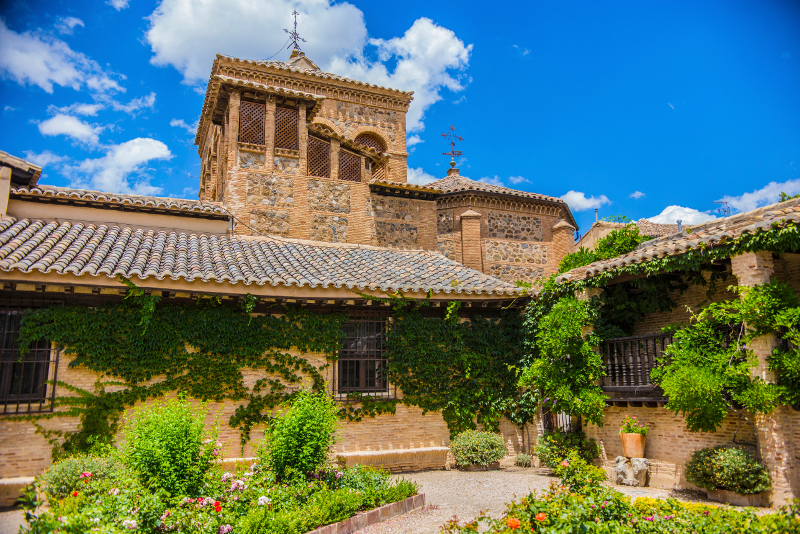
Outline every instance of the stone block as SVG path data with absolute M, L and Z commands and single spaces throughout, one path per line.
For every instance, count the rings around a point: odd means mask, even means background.
M 348 221 L 347 217 L 319 215 L 315 214 L 312 218 L 311 223 L 311 240 L 317 241 L 334 242 L 347 242 L 348 228 Z
M 615 460 L 615 465 L 614 469 L 616 484 L 638 487 L 643 487 L 647 485 L 647 475 L 649 468 L 649 461 L 644 458 L 627 458 L 623 456 L 618 456 Z
M 308 205 L 310 209 L 314 210 L 337 213 L 350 213 L 351 195 L 351 189 L 350 185 L 346 183 L 317 180 L 308 180 L 307 186 L 308 194 Z
M 504 212 L 490 211 L 487 219 L 488 231 L 489 238 L 510 239 L 525 241 L 542 241 L 542 220 L 538 217 L 526 215 L 518 215 Z
M 10 478 L 4 478 L 0 479 L 0 508 L 5 508 L 12 507 L 23 494 L 24 489 L 34 483 L 34 477 L 14 477 Z

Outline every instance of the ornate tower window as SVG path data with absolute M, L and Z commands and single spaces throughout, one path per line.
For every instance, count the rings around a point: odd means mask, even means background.
M 266 114 L 265 104 L 261 104 L 247 101 L 240 102 L 239 142 L 258 145 L 264 145 L 265 120 Z
M 386 152 L 386 148 L 383 142 L 377 137 L 373 135 L 369 134 L 359 134 L 354 140 L 355 143 L 374 149 L 380 153 Z
M 330 143 L 309 135 L 308 140 L 307 156 L 308 162 L 308 175 L 310 176 L 330 178 L 331 172 L 331 148 Z
M 299 114 L 298 110 L 289 108 L 280 107 L 276 107 L 275 142 L 275 148 L 294 150 L 299 150 L 299 145 L 298 132 Z
M 352 181 L 359 182 L 361 179 L 361 157 L 351 152 L 342 149 L 339 153 L 339 179 L 347 181 Z

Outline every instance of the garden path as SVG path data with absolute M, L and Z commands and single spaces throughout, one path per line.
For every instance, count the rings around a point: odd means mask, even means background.
M 462 522 L 472 519 L 485 509 L 492 517 L 500 517 L 505 509 L 505 503 L 524 497 L 534 489 L 545 490 L 558 478 L 539 475 L 530 469 L 501 465 L 501 470 L 482 472 L 447 471 L 443 470 L 410 473 L 399 475 L 417 482 L 420 486 L 420 492 L 426 495 L 425 507 L 358 531 L 357 534 L 439 534 L 442 524 L 456 516 Z M 633 488 L 614 486 L 620 491 L 633 497 L 674 498 L 684 501 L 706 501 L 705 496 L 695 492 L 679 492 L 655 488 Z

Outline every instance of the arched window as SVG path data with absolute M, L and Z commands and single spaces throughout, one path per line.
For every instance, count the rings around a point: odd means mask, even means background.
M 372 134 L 365 133 L 357 136 L 354 140 L 355 143 L 364 146 L 372 148 L 381 153 L 386 152 L 386 147 L 384 142 L 377 136 Z

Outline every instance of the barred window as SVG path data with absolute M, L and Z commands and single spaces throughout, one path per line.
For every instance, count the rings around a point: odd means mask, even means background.
M 344 327 L 346 336 L 343 341 L 338 360 L 338 393 L 362 392 L 367 393 L 381 393 L 390 391 L 386 375 L 385 340 L 387 317 L 366 317 L 364 318 L 352 318 Z
M 330 143 L 309 135 L 307 148 L 308 168 L 308 174 L 309 176 L 330 178 L 331 171 L 330 156 Z
M 339 157 L 339 179 L 347 181 L 353 181 L 357 182 L 361 180 L 361 157 L 345 150 L 340 150 Z
M 43 339 L 33 344 L 25 355 L 19 353 L 19 333 L 21 321 L 25 313 L 31 309 L 61 305 L 55 301 L 9 300 L 0 302 L 0 359 L 0 406 L 3 414 L 51 411 L 53 406 L 58 355 L 58 351 L 52 342 Z
M 383 142 L 375 136 L 370 134 L 359 134 L 354 140 L 355 143 L 364 146 L 372 148 L 379 152 L 385 152 L 386 148 Z
M 295 109 L 276 107 L 275 142 L 275 148 L 294 150 L 299 150 L 298 130 L 299 118 L 299 111 Z
M 265 145 L 264 137 L 266 110 L 265 104 L 261 104 L 247 101 L 241 101 L 240 105 L 239 142 L 260 145 Z

